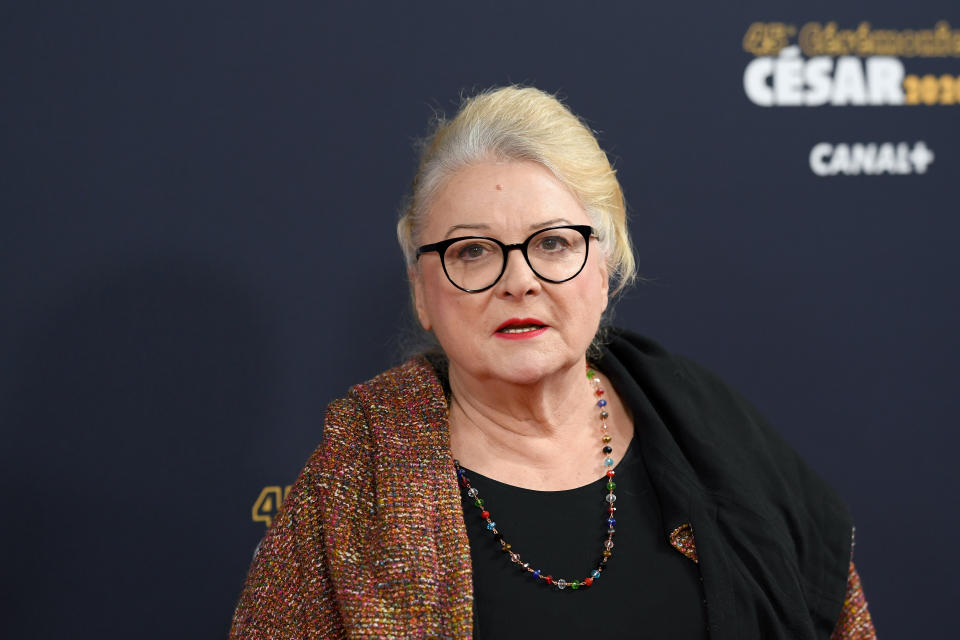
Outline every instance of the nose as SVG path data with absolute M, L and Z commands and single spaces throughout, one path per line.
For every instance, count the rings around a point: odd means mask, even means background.
M 519 249 L 508 251 L 505 270 L 496 287 L 497 296 L 521 298 L 526 295 L 538 293 L 542 288 L 542 283 L 532 270 Z

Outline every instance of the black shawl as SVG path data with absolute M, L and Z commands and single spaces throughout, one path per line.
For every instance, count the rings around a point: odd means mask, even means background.
M 671 354 L 652 341 L 627 331 L 611 329 L 597 367 L 607 375 L 634 415 L 638 447 L 647 465 L 661 504 L 667 534 L 682 523 L 692 524 L 704 585 L 711 638 L 829 638 L 841 611 L 845 594 L 851 549 L 852 522 L 842 501 L 744 398 L 698 364 Z

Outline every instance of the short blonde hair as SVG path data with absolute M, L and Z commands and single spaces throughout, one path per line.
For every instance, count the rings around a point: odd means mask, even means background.
M 413 182 L 410 196 L 397 226 L 397 236 L 409 267 L 415 264 L 418 237 L 431 201 L 447 179 L 463 168 L 488 159 L 534 161 L 546 167 L 580 202 L 598 234 L 612 282 L 612 295 L 619 293 L 635 279 L 635 263 L 631 241 L 627 230 L 625 200 L 614 169 L 591 131 L 556 97 L 533 87 L 508 86 L 485 91 L 464 100 L 453 120 L 438 118 L 432 133 L 424 140 L 417 174 Z

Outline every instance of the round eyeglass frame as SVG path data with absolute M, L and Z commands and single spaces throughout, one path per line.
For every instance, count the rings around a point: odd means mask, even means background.
M 587 262 L 591 237 L 599 239 L 597 232 L 590 225 L 561 225 L 541 229 L 533 233 L 522 242 L 514 244 L 506 244 L 494 238 L 485 236 L 463 236 L 451 238 L 438 242 L 420 246 L 417 250 L 415 256 L 417 260 L 424 254 L 435 252 L 439 254 L 443 270 L 449 282 L 459 290 L 469 293 L 478 293 L 488 290 L 497 284 L 505 272 L 510 251 L 519 250 L 534 275 L 542 281 L 557 284 L 571 280 L 581 273 Z M 491 241 L 500 247 L 503 259 L 500 272 L 491 284 L 479 289 L 467 289 L 457 284 L 451 277 L 446 267 L 444 255 L 447 249 L 454 243 L 471 239 Z M 529 244 L 533 238 L 543 233 L 557 229 L 569 229 L 577 231 L 583 236 L 586 243 L 583 262 L 577 271 L 567 278 L 556 280 L 545 277 L 538 272 L 531 263 L 527 252 Z

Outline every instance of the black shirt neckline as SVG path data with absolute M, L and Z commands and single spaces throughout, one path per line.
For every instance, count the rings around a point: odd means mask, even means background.
M 462 469 L 471 477 L 480 478 L 483 482 L 498 488 L 503 488 L 522 494 L 535 495 L 548 494 L 558 496 L 566 495 L 572 497 L 582 493 L 595 491 L 596 485 L 607 482 L 608 478 L 605 474 L 583 485 L 569 489 L 549 490 L 532 489 L 506 483 L 486 476 L 468 467 L 461 465 Z M 625 453 L 620 460 L 612 469 L 618 472 L 628 465 L 632 464 L 637 455 L 634 450 L 636 439 L 632 434 Z

